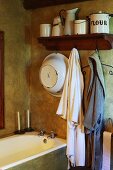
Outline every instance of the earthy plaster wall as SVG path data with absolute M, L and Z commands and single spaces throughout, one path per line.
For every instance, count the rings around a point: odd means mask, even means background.
M 37 38 L 39 35 L 39 25 L 42 23 L 52 23 L 54 17 L 58 15 L 58 12 L 62 9 L 69 9 L 76 8 L 76 7 L 80 8 L 79 18 L 83 19 L 84 18 L 93 12 L 97 12 L 101 10 L 109 13 L 113 13 L 113 8 L 112 10 L 113 2 L 113 1 L 109 0 L 91 0 L 93 1 L 89 1 L 78 3 L 71 3 L 73 4 L 55 6 L 42 8 L 35 10 L 32 13 L 32 24 L 31 22 L 32 30 L 32 40 L 31 65 L 30 69 L 31 69 L 30 75 L 31 79 L 30 92 L 31 103 L 32 121 L 32 126 L 38 129 L 44 128 L 48 133 L 51 129 L 52 130 L 56 131 L 59 136 L 65 137 L 66 135 L 66 122 L 56 115 L 56 111 L 58 106 L 59 100 L 59 98 L 53 97 L 45 91 L 40 83 L 39 78 L 39 69 L 44 57 L 54 51 L 47 51 L 42 45 L 38 43 Z M 109 74 L 109 70 L 113 70 L 112 68 L 107 67 L 103 66 L 105 77 L 106 89 L 106 93 L 105 114 L 105 118 L 109 117 L 109 116 L 113 118 L 113 113 L 112 115 L 113 107 L 113 76 Z M 113 50 L 109 50 L 111 51 L 100 51 L 100 56 L 102 63 L 111 64 L 113 65 Z M 87 65 L 87 59 L 90 54 L 92 54 L 92 51 L 80 51 L 82 66 Z M 113 19 L 111 19 L 110 22 L 110 33 L 113 33 Z M 61 52 L 67 56 L 69 56 L 70 51 L 63 51 L 64 52 Z
M 16 124 L 16 112 L 19 111 L 23 115 L 26 109 L 27 110 L 29 106 L 29 90 L 28 85 L 26 79 L 26 69 L 30 59 L 30 48 L 29 41 L 26 37 L 26 33 L 27 35 L 30 28 L 31 22 L 30 23 L 31 14 L 23 9 L 22 2 L 23 1 L 17 0 L 0 0 L 0 30 L 4 31 L 5 35 L 5 39 L 4 60 L 4 88 L 5 108 L 5 129 L 1 130 L 0 131 L 0 136 L 5 135 L 6 135 L 15 131 L 17 127 Z M 24 126 L 24 117 L 22 121 L 22 126 Z

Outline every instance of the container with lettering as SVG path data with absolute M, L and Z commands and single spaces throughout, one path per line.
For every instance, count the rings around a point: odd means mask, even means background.
M 109 33 L 109 20 L 112 15 L 113 17 L 113 14 L 103 13 L 105 12 L 100 11 L 97 13 L 90 14 L 89 18 L 90 20 L 90 33 Z

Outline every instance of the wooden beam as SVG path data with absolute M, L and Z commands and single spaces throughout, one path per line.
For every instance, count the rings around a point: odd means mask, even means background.
M 23 4 L 24 8 L 28 10 L 33 9 L 44 7 L 49 6 L 57 5 L 71 3 L 81 2 L 88 1 L 92 1 L 90 0 L 23 0 Z

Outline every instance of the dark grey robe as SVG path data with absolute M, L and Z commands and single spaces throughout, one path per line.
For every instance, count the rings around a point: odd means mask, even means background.
M 95 52 L 92 56 L 89 57 L 89 65 L 91 69 L 91 76 L 90 83 L 89 85 L 87 94 L 88 106 L 85 114 L 84 125 L 86 129 L 86 134 L 87 142 L 86 151 L 88 162 L 92 162 L 91 163 L 92 170 L 101 170 L 102 168 L 102 143 L 101 139 L 103 126 L 103 117 L 104 105 L 105 95 L 104 78 L 103 73 L 101 65 L 99 58 L 98 53 Z

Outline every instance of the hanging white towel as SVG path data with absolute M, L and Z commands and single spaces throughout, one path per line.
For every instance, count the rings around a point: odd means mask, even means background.
M 76 154 L 77 152 L 76 157 L 76 166 L 84 166 L 85 164 L 85 141 L 84 143 L 85 138 L 84 140 L 85 136 L 84 134 L 81 130 L 81 128 L 79 124 L 77 127 L 76 134 L 77 132 L 76 141 L 76 148 L 77 146 L 76 150 Z
M 82 129 L 83 114 L 81 106 L 82 106 L 82 100 L 84 85 L 83 81 L 83 77 L 80 66 L 79 55 L 77 49 L 73 48 L 71 52 L 69 58 L 68 69 L 66 79 L 64 86 L 63 91 L 59 105 L 56 114 L 60 115 L 62 118 L 67 119 L 67 156 L 72 166 L 76 166 L 74 165 L 80 166 L 84 166 L 85 164 L 85 135 Z M 78 123 L 80 125 L 77 127 Z
M 103 161 L 102 170 L 110 170 L 110 166 L 111 152 L 111 134 L 113 133 L 107 132 L 105 131 L 103 134 Z

